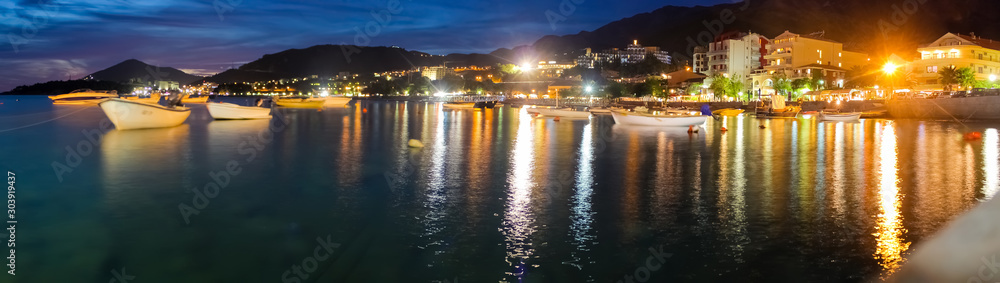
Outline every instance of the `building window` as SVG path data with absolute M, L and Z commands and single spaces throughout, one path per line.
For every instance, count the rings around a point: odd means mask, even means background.
M 928 66 L 927 69 L 927 73 L 937 73 L 938 71 L 938 66 Z
M 982 74 L 983 73 L 984 73 L 983 67 L 978 67 L 978 73 Z

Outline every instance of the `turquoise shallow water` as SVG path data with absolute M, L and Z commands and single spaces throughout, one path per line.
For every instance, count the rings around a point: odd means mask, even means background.
M 45 97 L 0 97 L 0 166 L 17 174 L 17 276 L 2 278 L 6 282 L 107 282 L 124 273 L 138 282 L 547 282 L 613 282 L 631 277 L 637 282 L 774 281 L 800 282 L 864 281 L 895 271 L 913 247 L 959 214 L 996 193 L 1000 179 L 1000 139 L 994 122 L 967 125 L 985 135 L 981 142 L 962 141 L 965 126 L 953 122 L 866 120 L 856 123 L 827 123 L 809 119 L 765 120 L 733 118 L 709 122 L 699 135 L 688 135 L 685 129 L 654 129 L 616 126 L 610 117 L 559 121 L 530 117 L 520 108 L 445 111 L 438 103 L 360 102 L 356 107 L 321 110 L 280 109 L 273 121 L 212 121 L 203 105 L 196 105 L 187 123 L 176 128 L 127 131 L 103 130 L 104 115 L 97 107 L 52 105 Z M 422 140 L 426 147 L 412 150 L 405 145 L 410 138 Z M 249 99 L 227 99 L 248 105 Z

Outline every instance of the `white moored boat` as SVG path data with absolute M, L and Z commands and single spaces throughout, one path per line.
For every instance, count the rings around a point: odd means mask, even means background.
M 276 105 L 281 107 L 296 108 L 322 108 L 326 102 L 322 100 L 314 100 L 310 98 L 292 97 L 274 97 L 273 101 Z
M 324 107 L 345 107 L 351 102 L 353 98 L 349 97 L 335 96 L 331 96 L 329 97 L 323 97 L 318 99 L 324 101 Z
M 270 110 L 272 109 L 260 107 L 254 107 L 240 106 L 236 104 L 228 103 L 210 103 L 206 105 L 211 116 L 215 119 L 266 119 L 271 117 Z
M 53 104 L 94 104 L 109 98 L 118 98 L 117 91 L 96 91 L 89 89 L 80 89 L 66 94 L 50 96 L 49 97 L 53 102 Z
M 821 112 L 819 115 L 819 120 L 834 121 L 858 121 L 863 113 L 829 113 Z
M 99 103 L 99 105 L 118 130 L 125 130 L 151 128 L 161 128 L 178 126 L 184 122 L 191 113 L 191 108 L 177 106 L 171 107 L 148 103 L 139 102 L 116 98 L 112 98 Z
M 703 125 L 707 120 L 709 116 L 683 115 L 654 115 L 648 114 L 632 113 L 621 111 L 612 111 L 612 115 L 616 124 L 624 125 L 647 126 L 679 127 L 696 126 Z
M 591 114 L 589 111 L 578 111 L 567 108 L 560 109 L 542 108 L 543 109 L 538 109 L 538 113 L 544 116 L 553 117 L 579 118 L 589 118 Z

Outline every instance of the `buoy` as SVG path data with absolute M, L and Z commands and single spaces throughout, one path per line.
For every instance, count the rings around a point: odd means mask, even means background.
M 553 120 L 557 122 L 560 121 L 560 117 L 557 116 L 556 118 L 555 116 Z
M 974 141 L 979 140 L 982 138 L 982 134 L 979 132 L 969 132 L 964 135 L 964 139 L 967 141 Z
M 688 133 L 690 134 L 694 133 L 698 133 L 698 130 L 693 127 L 693 125 L 689 125 Z
M 423 148 L 424 146 L 421 141 L 414 139 L 410 139 L 408 142 L 408 146 L 411 148 Z
M 361 112 L 366 113 L 368 112 L 367 109 L 368 108 L 363 108 L 363 111 Z
M 766 129 L 766 126 L 762 124 L 758 126 L 760 127 L 758 128 L 762 129 Z
M 725 132 L 729 130 L 725 127 L 721 127 L 720 131 L 721 130 L 723 132 Z

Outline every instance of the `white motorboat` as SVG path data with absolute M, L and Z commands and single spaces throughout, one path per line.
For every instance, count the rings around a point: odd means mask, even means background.
M 271 109 L 260 107 L 254 107 L 240 106 L 236 104 L 228 103 L 210 103 L 206 105 L 210 114 L 214 119 L 221 120 L 230 119 L 228 120 L 239 119 L 267 119 L 271 117 Z
M 547 108 L 541 108 L 543 109 L 538 109 L 538 113 L 544 116 L 553 117 L 579 118 L 589 118 L 591 114 L 589 111 L 577 111 L 570 108 L 557 109 Z
M 469 109 L 474 108 L 476 103 L 470 102 L 447 102 L 442 105 L 446 108 L 455 109 Z
M 858 121 L 863 113 L 832 113 L 820 112 L 819 116 L 819 120 L 834 121 Z
M 688 115 L 653 115 L 649 114 L 633 113 L 622 111 L 612 111 L 613 118 L 616 124 L 624 125 L 647 126 L 680 127 L 695 126 L 699 126 L 704 124 L 710 116 Z
M 95 104 L 109 98 L 118 98 L 117 91 L 113 90 L 109 91 L 96 91 L 89 89 L 78 89 L 66 94 L 51 96 L 48 97 L 53 101 L 53 104 Z
M 112 98 L 99 103 L 99 105 L 117 129 L 122 130 L 174 127 L 183 123 L 191 113 L 191 109 L 186 107 L 174 106 L 169 107 L 156 104 L 139 102 L 116 98 Z
M 333 96 L 327 97 L 322 97 L 318 100 L 324 100 L 324 107 L 344 107 L 348 105 L 352 101 L 353 97 Z

